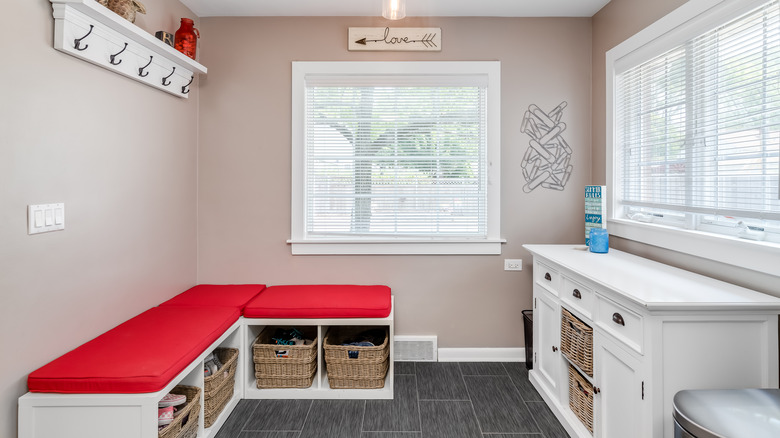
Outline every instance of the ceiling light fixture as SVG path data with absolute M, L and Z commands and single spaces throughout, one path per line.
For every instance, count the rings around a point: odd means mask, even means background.
M 383 6 L 382 13 L 383 17 L 389 20 L 397 20 L 405 18 L 406 14 L 405 4 L 405 0 L 383 0 Z

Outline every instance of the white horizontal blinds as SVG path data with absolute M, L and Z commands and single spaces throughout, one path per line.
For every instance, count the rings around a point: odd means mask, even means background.
M 482 237 L 487 237 L 486 179 L 486 86 L 379 86 L 311 85 L 319 82 L 307 80 L 305 113 L 306 123 L 306 214 L 306 231 L 309 236 L 379 236 Z
M 622 180 L 621 200 L 623 204 L 689 212 L 763 219 L 780 219 L 780 201 L 778 197 L 778 172 L 780 133 L 780 7 L 777 1 L 772 1 L 759 8 L 638 66 L 629 69 L 616 77 L 616 137 L 619 151 L 618 158 Z

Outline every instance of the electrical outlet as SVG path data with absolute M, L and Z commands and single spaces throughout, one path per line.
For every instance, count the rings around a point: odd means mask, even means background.
M 507 271 L 522 271 L 522 259 L 505 259 L 504 262 L 504 270 Z

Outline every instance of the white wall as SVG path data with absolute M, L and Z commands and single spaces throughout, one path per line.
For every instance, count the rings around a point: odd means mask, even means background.
M 409 18 L 398 24 L 371 17 L 325 18 L 202 18 L 202 57 L 210 69 L 207 79 L 201 82 L 201 103 L 199 183 L 199 282 L 335 283 L 388 284 L 395 295 L 396 334 L 437 334 L 440 347 L 523 347 L 521 310 L 531 308 L 531 258 L 521 244 L 584 242 L 584 186 L 590 179 L 590 37 L 591 19 Z M 290 238 L 291 124 L 291 64 L 293 60 L 309 61 L 450 60 L 497 60 L 502 63 L 501 140 L 502 237 L 507 239 L 502 256 L 292 256 L 286 240 Z M 563 135 L 574 150 L 572 163 L 575 167 L 565 191 L 560 192 L 541 188 L 526 194 L 520 165 L 530 138 L 519 131 L 523 115 L 531 103 L 549 112 L 563 101 L 568 101 L 563 120 L 568 127 Z M 385 26 L 441 27 L 442 52 L 347 52 L 348 27 Z M 524 258 L 524 272 L 503 272 L 503 258 Z
M 189 100 L 180 99 L 54 50 L 52 7 L 48 0 L 13 0 L 3 4 L 4 21 L 0 29 L 0 46 L 3 56 L 0 80 L 0 347 L 0 438 L 16 437 L 17 398 L 26 392 L 27 374 L 73 348 L 194 284 L 196 277 L 196 161 L 198 89 L 194 87 Z M 30 236 L 26 232 L 26 205 L 64 201 L 66 208 L 66 230 Z M 192 14 L 177 2 L 144 0 L 149 16 L 139 16 L 137 24 L 152 32 L 159 29 L 175 31 L 180 17 Z

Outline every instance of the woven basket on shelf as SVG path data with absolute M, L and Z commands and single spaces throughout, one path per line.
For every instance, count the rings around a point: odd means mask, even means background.
M 204 398 L 208 399 L 214 395 L 215 390 L 221 387 L 222 383 L 228 379 L 232 379 L 235 375 L 239 350 L 232 348 L 216 348 L 214 353 L 222 364 L 223 365 L 219 372 L 210 376 L 204 377 Z
M 136 17 L 136 13 L 146 14 L 145 6 L 138 0 L 95 0 L 100 4 L 131 22 L 134 22 Z
M 574 413 L 588 430 L 593 434 L 593 386 L 573 367 L 569 364 L 569 406 Z
M 317 338 L 316 327 L 307 327 L 301 330 L 306 339 L 313 339 L 312 343 L 308 345 L 279 345 L 272 342 L 272 337 L 277 327 L 269 327 L 264 328 L 258 336 L 253 344 L 253 354 L 255 359 L 301 359 L 307 362 L 316 357 L 317 349 Z M 287 357 L 281 358 L 277 356 L 277 351 L 288 351 Z
M 179 433 L 176 438 L 196 438 L 198 433 L 198 423 L 197 418 L 194 419 L 197 421 L 187 421 L 186 425 L 184 425 Z
M 366 366 L 361 368 L 369 371 L 364 373 L 360 372 L 355 375 L 347 376 L 332 372 L 332 366 L 329 362 L 327 366 L 328 372 L 328 382 L 330 387 L 334 389 L 379 389 L 384 387 L 386 374 L 389 367 L 389 361 L 385 360 L 377 365 Z
M 593 329 L 573 315 L 566 308 L 561 308 L 561 352 L 573 363 L 589 376 L 593 377 Z
M 222 386 L 213 392 L 213 396 L 208 399 L 204 399 L 204 427 L 208 428 L 212 426 L 222 411 L 233 396 L 234 392 L 234 378 L 223 381 Z
M 389 355 L 387 352 L 383 359 L 358 359 L 332 360 L 326 361 L 328 375 L 332 378 L 338 377 L 367 378 L 383 378 L 388 368 L 388 359 Z
M 311 386 L 316 369 L 318 348 L 316 327 L 309 327 L 302 329 L 305 338 L 314 340 L 308 345 L 276 345 L 271 339 L 277 327 L 266 327 L 258 336 L 253 344 L 253 359 L 255 366 L 255 373 L 258 388 L 306 388 Z M 287 357 L 280 357 L 276 354 L 285 351 Z
M 380 361 L 387 357 L 389 350 L 387 331 L 385 328 L 384 342 L 380 345 L 372 346 L 362 346 L 340 345 L 348 338 L 353 337 L 359 333 L 366 330 L 375 329 L 374 327 L 369 328 L 363 327 L 333 327 L 328 332 L 324 339 L 323 347 L 324 351 L 324 356 L 326 363 L 335 360 L 362 359 L 366 360 L 370 359 Z M 357 357 L 353 358 L 350 357 L 350 351 L 357 351 Z
M 217 418 L 234 394 L 236 368 L 237 368 L 238 349 L 226 348 L 217 348 L 214 353 L 223 365 L 219 372 L 204 379 L 204 427 L 208 428 L 212 426 Z
M 311 372 L 307 375 L 270 375 L 258 373 L 254 373 L 257 381 L 256 386 L 261 389 L 282 388 L 308 388 L 312 386 L 314 376 L 316 373 L 316 360 L 311 365 Z
M 198 427 L 198 419 L 200 412 L 200 388 L 191 386 L 178 385 L 171 390 L 171 393 L 176 394 L 185 395 L 187 400 L 183 408 L 179 410 L 173 421 L 164 428 L 158 431 L 158 438 L 193 438 L 197 435 Z
M 389 367 L 389 344 L 387 330 L 384 330 L 383 341 L 380 345 L 368 346 L 340 345 L 347 341 L 354 339 L 356 335 L 366 330 L 376 330 L 376 328 L 346 327 L 333 327 L 326 336 L 323 343 L 324 355 L 330 388 L 339 389 L 376 389 L 384 387 L 385 377 Z

